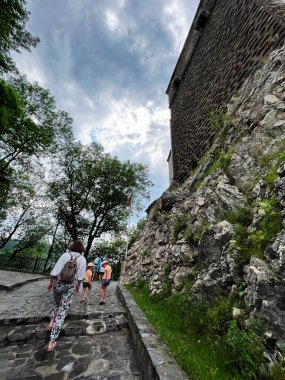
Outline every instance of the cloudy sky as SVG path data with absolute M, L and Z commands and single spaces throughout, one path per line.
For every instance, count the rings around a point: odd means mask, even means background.
M 41 86 L 49 89 L 56 100 L 58 108 L 69 112 L 74 119 L 74 134 L 83 144 L 95 141 L 101 144 L 105 150 L 123 161 L 130 160 L 148 165 L 151 179 L 154 185 L 151 189 L 151 200 L 146 205 L 159 197 L 168 188 L 168 169 L 166 160 L 170 149 L 170 134 L 168 100 L 165 92 L 198 6 L 199 0 L 27 0 L 27 6 L 31 14 L 27 28 L 33 34 L 39 36 L 41 41 L 37 48 L 30 53 L 26 52 L 16 56 L 17 65 L 21 72 L 26 74 L 30 81 L 38 81 Z

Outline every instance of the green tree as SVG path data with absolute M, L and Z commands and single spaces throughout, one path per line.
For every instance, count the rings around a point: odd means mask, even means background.
M 44 176 L 42 166 L 38 163 L 34 163 L 32 167 L 26 167 L 21 170 L 17 170 L 17 176 L 11 178 L 11 188 L 4 209 L 2 214 L 3 218 L 0 221 L 0 249 L 4 248 L 11 240 L 17 240 L 18 244 L 13 247 L 13 255 L 25 251 L 33 246 L 46 236 L 51 228 L 52 224 L 52 214 L 49 206 L 45 200 L 45 189 Z M 32 175 L 29 171 L 33 171 Z
M 97 255 L 98 255 L 103 258 L 107 257 L 109 261 L 113 264 L 121 262 L 124 259 L 125 253 L 126 242 L 122 239 L 118 239 L 114 241 L 109 241 L 98 243 L 95 244 L 93 249 L 91 250 Z
M 105 232 L 120 232 L 125 229 L 128 210 L 128 201 L 130 194 L 134 194 L 133 209 L 140 209 L 140 199 L 148 196 L 147 188 L 152 184 L 148 179 L 148 170 L 142 164 L 127 162 L 122 163 L 117 158 L 103 152 L 101 147 L 95 144 L 84 146 L 78 142 L 67 145 L 57 162 L 57 167 L 53 168 L 54 177 L 50 184 L 49 195 L 54 202 L 58 214 L 65 228 L 69 233 L 73 240 L 80 239 L 86 242 L 86 258 L 95 239 Z
M 35 47 L 39 41 L 39 38 L 31 35 L 31 33 L 26 30 L 26 24 L 29 18 L 29 12 L 25 9 L 26 4 L 26 0 L 0 0 L 0 72 L 8 72 L 16 69 L 15 64 L 11 57 L 11 51 L 21 52 L 21 49 L 30 51 L 30 47 Z
M 19 76 L 10 79 L 8 83 L 0 82 L 0 219 L 5 217 L 5 206 L 10 196 L 11 188 L 15 186 L 15 180 L 20 176 L 16 172 L 23 170 L 27 171 L 33 160 L 48 156 L 52 154 L 68 141 L 73 139 L 72 124 L 72 120 L 67 113 L 57 110 L 54 99 L 47 90 L 40 87 L 37 83 L 33 84 L 29 83 L 24 76 Z M 3 95 L 1 88 L 5 90 Z
M 68 114 L 57 110 L 54 98 L 50 95 L 49 91 L 42 88 L 36 83 L 32 84 L 28 82 L 25 76 L 21 76 L 11 78 L 8 83 L 2 85 L 6 88 L 6 93 L 10 95 L 10 108 L 7 112 L 7 104 L 1 101 L 0 108 L 0 115 L 3 116 L 0 125 L 0 150 L 1 154 L 0 161 L 0 170 L 5 171 L 10 164 L 16 160 L 24 160 L 33 155 L 38 156 L 54 152 L 65 139 L 72 138 L 72 130 L 71 128 L 72 120 Z

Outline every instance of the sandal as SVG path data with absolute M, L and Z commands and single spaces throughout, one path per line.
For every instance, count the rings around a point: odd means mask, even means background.
M 58 344 L 54 341 L 49 341 L 48 345 L 47 352 L 50 352 L 54 350 L 57 345 Z

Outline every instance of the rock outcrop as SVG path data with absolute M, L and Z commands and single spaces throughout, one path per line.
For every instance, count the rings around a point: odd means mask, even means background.
M 259 65 L 254 74 L 249 77 L 227 106 L 227 113 L 216 112 L 221 123 L 218 136 L 200 161 L 196 169 L 183 184 L 171 186 L 149 209 L 147 223 L 139 238 L 129 251 L 122 280 L 126 284 L 142 278 L 146 279 L 153 295 L 160 293 L 166 280 L 171 284 L 172 292 L 183 291 L 185 281 L 190 278 L 193 283 L 188 296 L 195 301 L 211 302 L 218 297 L 230 297 L 242 287 L 244 291 L 244 315 L 257 317 L 266 323 L 266 336 L 271 342 L 266 346 L 268 361 L 274 361 L 280 355 L 285 355 L 285 161 L 285 47 L 272 53 L 266 62 Z

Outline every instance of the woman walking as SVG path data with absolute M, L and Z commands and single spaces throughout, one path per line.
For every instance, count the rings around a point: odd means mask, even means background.
M 50 353 L 56 346 L 56 342 L 66 317 L 69 311 L 74 293 L 79 291 L 80 284 L 84 277 L 86 266 L 86 260 L 83 254 L 85 252 L 85 248 L 80 240 L 76 240 L 69 246 L 67 251 L 59 258 L 51 273 L 51 278 L 47 288 L 50 293 L 53 289 L 55 305 L 50 314 L 51 319 L 47 329 L 51 331 L 50 335 L 50 339 L 47 350 Z

